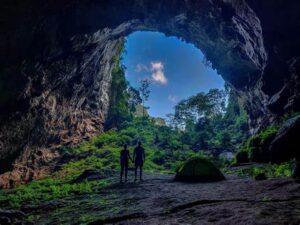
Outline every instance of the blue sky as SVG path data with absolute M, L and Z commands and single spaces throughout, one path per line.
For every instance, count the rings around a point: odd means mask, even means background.
M 166 37 L 164 34 L 156 32 L 135 32 L 127 37 L 126 48 L 126 52 L 123 56 L 123 63 L 127 68 L 126 73 L 126 77 L 132 87 L 138 88 L 140 80 L 147 77 L 153 81 L 150 88 L 151 92 L 149 100 L 146 105 L 150 107 L 149 111 L 151 116 L 160 117 L 165 117 L 166 114 L 174 112 L 174 107 L 179 101 L 195 94 L 201 91 L 207 92 L 210 88 L 218 88 L 220 89 L 224 87 L 224 82 L 221 76 L 214 70 L 205 66 L 202 62 L 203 58 L 202 52 L 191 44 L 188 44 L 175 37 Z

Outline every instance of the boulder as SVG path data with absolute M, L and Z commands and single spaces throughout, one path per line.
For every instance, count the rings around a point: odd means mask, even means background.
M 185 162 L 178 170 L 175 177 L 174 181 L 193 182 L 203 182 L 220 181 L 225 179 L 224 175 L 221 172 L 215 165 L 208 160 L 204 158 L 198 157 L 194 157 Z
M 269 151 L 270 149 L 271 158 L 271 162 L 276 163 L 287 161 L 291 159 L 296 158 L 297 161 L 300 161 L 300 152 L 299 148 L 300 144 L 300 140 L 299 136 L 300 130 L 300 116 L 297 116 L 293 118 L 286 121 L 278 131 L 275 138 L 272 142 Z

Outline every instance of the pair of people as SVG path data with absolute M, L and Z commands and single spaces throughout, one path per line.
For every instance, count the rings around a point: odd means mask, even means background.
M 135 163 L 135 182 L 137 179 L 137 173 L 138 167 L 140 170 L 140 181 L 142 181 L 142 176 L 143 166 L 145 159 L 145 152 L 141 142 L 138 142 L 138 144 L 136 148 L 134 149 L 133 160 L 131 157 L 128 148 L 127 150 L 127 145 L 124 145 L 122 150 L 120 154 L 120 161 L 121 167 L 120 178 L 120 182 L 122 182 L 123 175 L 125 172 L 125 182 L 127 182 L 127 178 L 128 170 L 129 159 L 133 162 Z

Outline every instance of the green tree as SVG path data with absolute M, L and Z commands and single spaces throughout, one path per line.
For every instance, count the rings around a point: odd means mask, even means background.
M 247 136 L 248 129 L 246 125 L 247 123 L 247 117 L 240 101 L 235 93 L 231 89 L 226 90 L 211 89 L 207 93 L 201 92 L 197 94 L 179 102 L 175 107 L 175 118 L 183 129 L 182 140 L 184 145 L 189 145 L 191 149 L 197 150 L 203 150 L 213 148 L 237 148 Z
M 221 134 L 221 138 L 220 143 L 221 141 L 221 146 L 226 148 L 231 147 L 231 136 L 229 132 L 227 131 L 223 131 Z
M 114 58 L 114 66 L 112 70 L 111 94 L 110 99 L 110 106 L 108 116 L 106 120 L 106 129 L 116 128 L 120 128 L 123 122 L 131 119 L 131 114 L 129 108 L 129 102 L 128 83 L 125 77 L 125 66 L 121 62 L 121 56 L 124 50 L 124 42 L 120 42 L 118 54 Z
M 149 88 L 151 83 L 149 79 L 146 78 L 142 80 L 141 79 L 140 84 L 139 91 L 141 95 L 142 100 L 143 112 L 143 118 L 145 115 L 145 102 L 148 101 L 149 97 L 151 92 Z
M 129 87 L 128 90 L 129 97 L 128 101 L 130 112 L 134 113 L 136 111 L 136 107 L 141 104 L 142 104 L 142 99 L 140 95 L 140 92 L 134 88 L 133 87 Z
M 216 117 L 225 113 L 226 99 L 226 95 L 225 91 L 216 89 L 212 89 L 206 94 L 203 92 L 201 92 L 196 95 L 189 98 L 185 100 L 180 101 L 175 107 L 175 117 L 181 124 L 185 125 L 187 121 L 194 121 L 196 124 L 201 118 L 205 117 L 208 118 L 212 118 Z

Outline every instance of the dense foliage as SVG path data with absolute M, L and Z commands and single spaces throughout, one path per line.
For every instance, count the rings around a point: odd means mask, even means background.
M 192 150 L 204 150 L 209 151 L 215 149 L 226 149 L 230 151 L 235 151 L 241 145 L 248 135 L 248 130 L 247 115 L 233 91 L 227 91 L 215 89 L 211 89 L 208 93 L 200 93 L 180 102 L 175 109 L 175 115 L 168 115 L 169 119 L 169 123 L 172 127 L 183 130 L 181 138 L 182 144 L 189 145 Z
M 146 152 L 147 159 L 145 165 L 145 170 L 161 172 L 174 171 L 180 163 L 193 156 L 198 155 L 203 155 L 203 152 L 190 150 L 189 146 L 182 145 L 181 140 L 181 132 L 176 131 L 166 126 L 155 125 L 155 120 L 148 117 L 136 117 L 130 121 L 124 122 L 122 126 L 119 130 L 111 130 L 93 138 L 91 141 L 82 143 L 79 147 L 68 149 L 69 154 L 76 154 L 89 153 L 100 156 L 105 156 L 99 160 L 95 164 L 90 162 L 86 165 L 95 165 L 99 168 L 107 170 L 114 170 L 119 168 L 119 153 L 123 145 L 125 144 L 129 145 L 129 149 L 132 153 L 134 147 L 138 141 L 142 142 Z M 75 168 L 79 168 L 83 166 L 77 162 Z M 86 167 L 85 169 L 98 169 L 96 168 Z M 64 167 L 67 168 L 68 164 Z
M 120 42 L 118 48 L 118 52 L 117 56 L 113 58 L 114 62 L 114 66 L 112 70 L 112 78 L 110 98 L 110 107 L 107 120 L 106 121 L 106 127 L 109 128 L 118 127 L 126 120 L 130 119 L 131 115 L 130 109 L 131 110 L 133 106 L 133 101 L 131 97 L 130 93 L 134 94 L 134 89 L 130 89 L 131 92 L 128 91 L 128 83 L 125 77 L 125 68 L 121 62 L 121 54 L 124 50 L 124 42 Z

